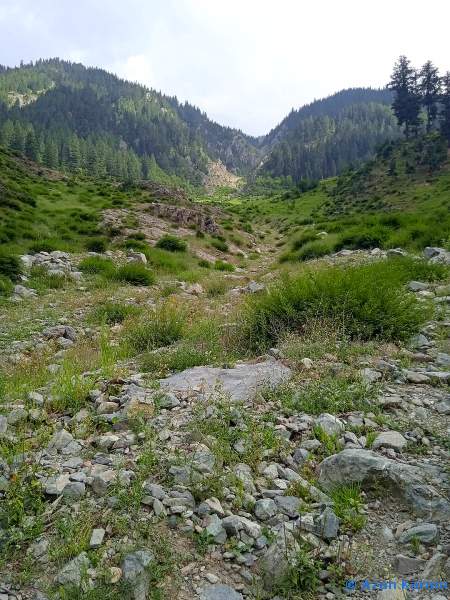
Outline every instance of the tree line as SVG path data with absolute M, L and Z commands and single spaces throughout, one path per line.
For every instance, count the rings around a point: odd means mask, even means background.
M 435 131 L 440 133 L 447 141 L 450 148 L 450 70 L 441 77 L 437 67 L 429 60 L 419 69 L 415 68 L 407 57 L 402 54 L 395 64 L 388 87 L 395 93 L 392 108 L 398 122 L 399 126 L 403 128 L 406 137 L 417 136 L 424 131 L 428 133 Z

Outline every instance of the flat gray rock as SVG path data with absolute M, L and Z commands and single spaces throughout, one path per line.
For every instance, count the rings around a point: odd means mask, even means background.
M 228 585 L 218 584 L 209 585 L 200 591 L 200 600 L 243 600 L 243 596 Z
M 450 504 L 440 492 L 426 482 L 426 473 L 420 468 L 389 459 L 367 450 L 346 449 L 325 459 L 319 466 L 319 483 L 322 488 L 327 491 L 344 484 L 358 483 L 368 487 L 374 484 L 380 484 L 394 495 L 398 495 L 410 506 L 414 513 L 434 521 L 445 521 L 450 518 Z
M 380 447 L 391 448 L 400 453 L 407 444 L 407 440 L 405 439 L 403 435 L 396 431 L 387 431 L 379 434 L 375 439 L 372 446 L 373 450 L 379 449 Z
M 221 390 L 233 400 L 238 401 L 244 401 L 249 399 L 261 388 L 267 386 L 274 387 L 290 379 L 291 375 L 290 369 L 274 359 L 270 359 L 259 363 L 237 363 L 235 367 L 229 369 L 203 366 L 194 367 L 173 375 L 160 381 L 161 388 L 170 392 L 186 394 L 200 392 L 211 395 L 215 390 Z

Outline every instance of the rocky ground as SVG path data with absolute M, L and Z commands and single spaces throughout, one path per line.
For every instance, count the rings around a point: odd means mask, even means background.
M 0 414 L 0 492 L 3 496 L 0 542 L 7 552 L 0 563 L 0 600 L 60 598 L 165 598 L 213 600 L 316 598 L 331 600 L 342 597 L 395 599 L 408 597 L 400 590 L 378 591 L 374 583 L 389 580 L 449 581 L 450 575 L 449 430 L 450 420 L 449 286 L 412 280 L 408 286 L 421 301 L 434 303 L 437 314 L 405 348 L 376 345 L 345 357 L 332 346 L 318 358 L 300 354 L 295 360 L 282 344 L 262 356 L 218 366 L 197 366 L 157 379 L 132 360 L 116 357 L 113 371 L 97 368 L 76 374 L 67 369 L 67 360 L 105 334 L 112 350 L 119 344 L 122 325 L 111 323 L 107 332 L 85 322 L 94 297 L 77 266 L 79 258 L 61 252 L 23 258 L 29 268 L 33 262 L 73 280 L 73 290 L 61 307 L 57 294 L 45 300 L 47 312 L 39 313 L 41 299 L 23 283 L 15 288 L 12 302 L 17 318 L 26 313 L 33 327 L 24 332 L 11 328 L 9 307 L 2 308 L 4 364 L 22 368 L 30 383 L 25 394 L 7 397 Z M 324 377 L 338 377 L 343 370 L 357 377 L 367 396 L 367 410 L 327 412 L 295 411 L 285 399 Z M 263 262 L 251 271 L 222 275 L 232 281 L 221 304 L 232 305 L 237 297 L 263 290 L 267 264 Z M 202 287 L 183 284 L 173 294 L 208 305 Z M 72 412 L 60 403 L 66 388 L 82 400 Z M 423 600 L 447 599 L 448 589 L 421 590 Z M 134 292 L 151 305 L 156 290 Z M 46 377 L 32 376 L 40 358 Z M 442 251 L 428 251 L 429 259 L 445 256 Z M 346 252 L 330 261 L 349 258 Z M 133 305 L 128 289 L 123 296 Z M 360 261 L 359 252 L 349 257 Z

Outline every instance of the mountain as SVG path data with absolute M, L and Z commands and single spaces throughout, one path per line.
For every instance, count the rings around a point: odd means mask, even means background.
M 48 59 L 12 68 L 0 67 L 0 141 L 2 145 L 50 168 L 86 173 L 96 177 L 107 176 L 131 182 L 141 179 L 185 181 L 197 185 L 204 183 L 213 163 L 219 161 L 232 173 L 246 177 L 258 175 L 287 178 L 295 180 L 323 178 L 340 172 L 350 164 L 356 164 L 370 157 L 379 143 L 397 136 L 398 130 L 389 107 L 391 96 L 387 90 L 349 89 L 291 112 L 280 124 L 265 136 L 251 137 L 238 130 L 218 124 L 196 107 L 138 84 L 123 80 L 101 69 L 91 68 L 58 59 Z
M 388 90 L 378 90 L 357 88 L 343 91 L 293 111 L 274 129 L 265 138 L 264 145 L 270 149 L 259 172 L 275 177 L 290 177 L 297 182 L 301 179 L 319 179 L 336 175 L 349 166 L 361 163 L 373 156 L 376 147 L 387 140 L 395 139 L 401 134 L 390 107 L 392 96 Z

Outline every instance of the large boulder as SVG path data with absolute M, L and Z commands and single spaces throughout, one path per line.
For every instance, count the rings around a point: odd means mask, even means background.
M 324 490 L 331 490 L 339 485 L 360 484 L 367 488 L 381 485 L 387 488 L 392 493 L 401 497 L 411 508 L 414 513 L 434 521 L 444 521 L 450 518 L 450 503 L 434 487 L 426 483 L 425 478 L 426 474 L 422 469 L 386 458 L 368 450 L 346 449 L 339 453 L 326 458 L 319 466 L 319 483 Z
M 275 387 L 291 378 L 291 369 L 274 359 L 269 359 L 262 362 L 246 363 L 238 363 L 232 368 L 205 367 L 201 366 L 191 368 L 161 380 L 160 384 L 162 389 L 177 394 L 189 394 L 200 391 L 206 394 L 212 394 L 219 388 L 233 400 L 244 401 L 251 399 L 258 389 L 265 386 Z

